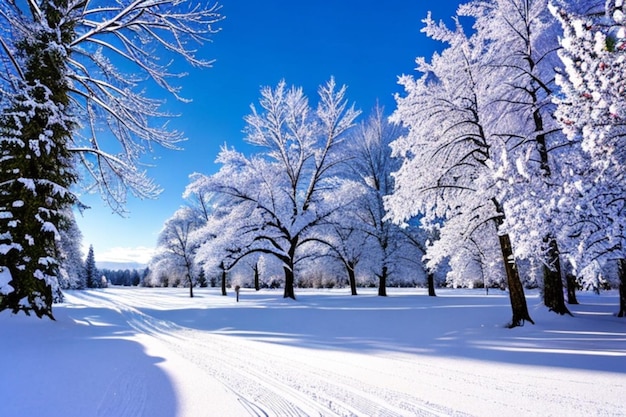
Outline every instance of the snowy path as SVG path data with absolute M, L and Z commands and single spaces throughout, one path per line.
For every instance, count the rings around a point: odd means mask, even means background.
M 151 311 L 155 301 L 153 294 L 119 290 L 94 292 L 75 292 L 68 296 L 68 303 L 95 308 L 115 310 L 137 334 L 133 337 L 157 356 L 169 358 L 162 366 L 171 377 L 177 390 L 178 415 L 289 416 L 500 416 L 504 415 L 581 416 L 595 415 L 616 416 L 626 414 L 626 406 L 621 399 L 626 388 L 626 378 L 623 374 L 590 372 L 586 370 L 517 365 L 499 362 L 406 353 L 395 350 L 369 352 L 347 349 L 308 347 L 308 343 L 282 343 L 282 334 L 264 335 L 263 341 L 183 326 L 185 315 Z M 623 348 L 626 334 L 621 334 L 617 340 Z M 205 388 L 190 387 L 191 380 Z M 126 415 L 141 415 L 131 408 Z M 617 355 L 626 355 L 626 351 L 618 349 Z
M 360 361 L 368 362 L 370 358 L 362 357 L 350 366 L 361 372 L 365 378 L 359 379 L 336 372 L 331 369 L 345 367 L 345 363 L 338 363 L 336 353 L 312 358 L 312 352 L 303 352 L 296 348 L 273 345 L 194 330 L 180 326 L 170 321 L 160 320 L 143 313 L 118 294 L 114 295 L 101 293 L 96 296 L 86 293 L 75 293 L 71 302 L 85 304 L 95 307 L 113 308 L 119 312 L 133 329 L 156 340 L 173 353 L 185 359 L 208 377 L 216 380 L 234 394 L 242 408 L 242 415 L 263 416 L 378 416 L 388 417 L 411 416 L 460 416 L 467 415 L 444 406 L 435 406 L 405 392 L 395 391 L 375 382 L 377 378 L 372 378 L 372 373 L 384 375 L 383 380 L 393 378 L 397 375 L 384 369 L 391 363 L 382 364 L 384 368 L 370 367 Z M 386 362 L 394 362 L 389 358 Z

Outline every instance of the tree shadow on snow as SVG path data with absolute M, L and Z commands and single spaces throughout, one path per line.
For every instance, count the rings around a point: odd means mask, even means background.
M 59 306 L 53 310 L 57 321 L 41 320 L 23 315 L 13 315 L 7 312 L 0 313 L 0 355 L 2 362 L 0 377 L 0 401 L 2 408 L 0 414 L 9 416 L 62 416 L 66 417 L 103 416 L 175 416 L 177 412 L 177 399 L 170 380 L 156 364 L 164 359 L 148 355 L 141 344 L 127 338 L 134 333 L 115 311 L 106 309 Z
M 487 296 L 475 292 L 470 295 L 448 295 L 433 297 L 404 293 L 393 294 L 388 297 L 378 297 L 374 295 L 344 296 L 300 293 L 297 301 L 283 300 L 279 294 L 246 292 L 239 303 L 224 304 L 222 299 L 207 297 L 202 300 L 206 307 L 175 310 L 140 309 L 146 314 L 187 327 L 221 334 L 273 343 L 311 348 L 367 352 L 392 352 L 485 360 L 514 364 L 546 366 L 603 371 L 626 372 L 626 328 L 623 320 L 612 315 L 617 305 L 617 296 L 580 295 L 581 305 L 569 306 L 576 317 L 560 316 L 546 310 L 537 293 L 527 296 L 530 313 L 537 324 L 510 329 L 506 329 L 506 320 L 512 316 L 507 294 L 503 292 Z M 219 304 L 211 306 L 214 300 L 220 300 Z

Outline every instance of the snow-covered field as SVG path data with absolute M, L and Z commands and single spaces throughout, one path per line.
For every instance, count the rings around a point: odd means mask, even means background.
M 56 322 L 0 312 L 0 416 L 147 416 L 450 416 L 626 416 L 626 320 L 613 317 L 618 305 L 617 293 L 579 294 L 580 305 L 571 307 L 576 317 L 560 317 L 546 311 L 536 293 L 527 294 L 531 315 L 538 324 L 510 330 L 503 327 L 511 315 L 506 293 L 485 294 L 481 291 L 440 290 L 437 298 L 427 297 L 422 290 L 390 290 L 387 298 L 377 297 L 372 289 L 352 298 L 345 290 L 297 291 L 298 301 L 283 300 L 281 290 L 243 290 L 239 304 L 232 293 L 223 298 L 213 289 L 196 289 L 193 300 L 184 289 L 114 288 L 66 293 L 66 303 L 55 307 Z

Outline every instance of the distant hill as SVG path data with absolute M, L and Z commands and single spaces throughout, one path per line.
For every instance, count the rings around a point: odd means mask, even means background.
M 104 261 L 102 262 L 96 262 L 97 269 L 121 270 L 134 270 L 132 269 L 143 270 L 148 266 L 146 264 L 135 262 L 120 262 Z

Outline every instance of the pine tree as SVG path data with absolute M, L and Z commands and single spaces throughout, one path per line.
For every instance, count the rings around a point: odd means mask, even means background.
M 59 254 L 60 271 L 59 284 L 62 289 L 83 289 L 86 287 L 85 276 L 85 269 L 83 255 L 81 247 L 83 238 L 77 224 L 72 210 L 69 207 L 65 212 L 67 221 L 65 221 L 60 232 L 60 239 L 57 243 Z
M 0 299 L 0 310 L 9 309 L 14 312 L 23 311 L 28 315 L 32 310 L 38 317 L 47 316 L 53 319 L 51 307 L 58 282 L 58 264 L 56 244 L 65 209 L 76 200 L 68 189 L 77 179 L 72 167 L 72 158 L 67 147 L 73 126 L 72 117 L 67 111 L 69 100 L 65 74 L 65 50 L 62 44 L 67 43 L 73 32 L 73 26 L 63 19 L 58 9 L 65 0 L 50 0 L 41 3 L 41 16 L 45 23 L 32 25 L 32 30 L 16 43 L 17 52 L 24 57 L 23 71 L 13 81 L 18 92 L 10 100 L 9 108 L 5 109 L 0 119 L 0 205 L 0 264 L 9 269 L 13 280 L 9 283 L 13 290 Z
M 93 247 L 94 246 L 90 245 L 87 257 L 85 261 L 85 274 L 86 284 L 87 288 L 95 288 L 99 287 L 98 271 L 96 267 Z
M 130 283 L 132 286 L 137 286 L 140 284 L 141 280 L 141 278 L 139 273 L 136 269 L 131 272 L 131 276 Z
M 205 273 L 204 268 L 200 268 L 199 271 L 197 279 L 197 283 L 199 287 L 204 288 L 208 286 L 208 284 Z
M 141 84 L 145 78 L 120 72 L 114 63 L 131 72 L 141 72 L 169 93 L 180 99 L 179 89 L 168 81 L 179 76 L 171 71 L 169 58 L 163 65 L 159 51 L 165 50 L 198 67 L 209 67 L 212 62 L 198 57 L 196 47 L 216 32 L 213 26 L 221 19 L 217 5 L 202 1 L 192 5 L 178 0 L 150 1 L 118 1 L 104 6 L 99 2 L 64 0 L 2 1 L 0 16 L 0 225 L 0 269 L 7 269 L 3 279 L 11 277 L 0 289 L 0 308 L 52 317 L 51 306 L 58 287 L 59 264 L 57 244 L 66 210 L 77 201 L 69 189 L 78 182 L 77 168 L 84 168 L 84 178 L 90 178 L 114 211 L 123 212 L 128 190 L 141 197 L 155 197 L 161 191 L 138 166 L 141 155 L 157 143 L 169 149 L 184 138 L 181 133 L 153 125 L 154 119 L 167 116 L 158 110 L 161 101 L 148 98 Z M 111 136 L 121 144 L 122 152 L 105 150 L 99 146 L 111 140 L 99 140 L 99 134 Z

